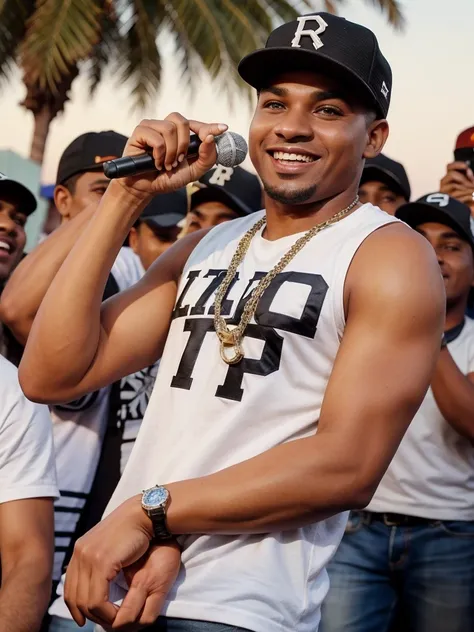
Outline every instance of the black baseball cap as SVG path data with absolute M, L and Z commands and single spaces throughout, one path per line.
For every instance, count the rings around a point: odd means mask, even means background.
M 294 70 L 303 70 L 326 73 L 332 76 L 339 76 L 346 81 L 375 108 L 379 116 L 386 117 L 389 108 L 392 86 L 392 75 L 390 66 L 381 52 L 375 34 L 367 28 L 326 12 L 318 12 L 299 17 L 294 21 L 282 25 L 273 31 L 268 38 L 264 49 L 260 49 L 244 57 L 238 67 L 239 73 L 245 81 L 258 90 L 267 86 L 275 75 Z
M 104 131 L 100 132 L 90 132 L 82 135 L 75 139 L 65 150 L 60 158 L 57 175 L 56 184 L 62 184 L 76 174 L 97 171 L 102 171 L 102 166 L 104 162 L 122 156 L 127 141 L 126 137 L 114 131 Z
M 184 219 L 187 213 L 188 205 L 187 193 L 185 187 L 173 192 L 158 195 L 152 199 L 139 217 L 139 222 L 143 222 L 159 228 L 171 228 L 179 225 Z
M 4 195 L 7 201 L 14 201 L 18 206 L 18 210 L 26 215 L 29 215 L 35 211 L 37 207 L 37 200 L 31 191 L 25 186 L 19 182 L 9 178 L 2 173 L 0 173 L 0 199 L 2 199 Z
M 414 202 L 402 205 L 396 212 L 396 217 L 403 221 L 414 229 L 424 223 L 433 222 L 442 224 L 451 228 L 463 239 L 469 243 L 474 251 L 474 220 L 471 215 L 469 207 L 455 199 L 444 193 L 434 192 L 420 198 Z
M 387 185 L 389 189 L 404 197 L 407 202 L 410 200 L 411 190 L 407 174 L 405 169 L 402 164 L 382 154 L 380 154 L 374 158 L 367 159 L 362 174 L 360 184 L 371 181 L 381 182 Z
M 239 166 L 233 167 L 225 167 L 220 165 L 205 174 L 195 185 L 199 187 L 191 196 L 191 210 L 200 204 L 211 201 L 220 201 L 240 216 L 245 216 L 262 209 L 262 190 L 259 179 L 253 174 Z

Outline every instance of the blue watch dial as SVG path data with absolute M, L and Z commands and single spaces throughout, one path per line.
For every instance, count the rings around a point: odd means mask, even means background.
M 156 487 L 146 491 L 143 496 L 143 503 L 149 506 L 153 507 L 157 507 L 164 504 L 167 500 L 169 495 L 167 490 L 163 487 Z

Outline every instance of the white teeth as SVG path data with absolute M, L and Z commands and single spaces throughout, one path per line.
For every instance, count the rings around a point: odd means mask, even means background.
M 4 241 L 0 240 L 0 249 L 7 250 L 5 251 L 10 252 L 11 248 L 10 244 Z
M 278 151 L 274 151 L 273 154 L 274 159 L 278 160 L 291 161 L 296 161 L 305 162 L 309 163 L 314 161 L 314 158 L 308 155 L 302 154 L 290 153 Z

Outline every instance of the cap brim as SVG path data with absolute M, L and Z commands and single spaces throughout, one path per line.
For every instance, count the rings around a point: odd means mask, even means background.
M 184 219 L 184 215 L 177 213 L 166 213 L 168 214 L 163 214 L 151 216 L 148 216 L 140 218 L 140 221 L 145 222 L 143 223 L 151 224 L 159 228 L 172 228 L 178 226 Z
M 258 50 L 249 54 L 241 60 L 238 69 L 240 76 L 249 84 L 258 90 L 269 85 L 270 81 L 277 75 L 296 70 L 304 70 L 316 73 L 321 72 L 330 76 L 336 75 L 352 82 L 365 96 L 365 100 L 369 101 L 384 118 L 387 113 L 382 111 L 373 90 L 350 68 L 318 51 L 311 51 L 302 48 L 286 47 L 272 47 Z
M 0 180 L 0 196 L 3 194 L 7 195 L 13 199 L 18 200 L 19 210 L 24 214 L 29 215 L 35 211 L 37 207 L 37 201 L 35 197 L 28 188 L 14 180 L 7 179 L 3 180 Z
M 215 201 L 223 203 L 240 216 L 245 216 L 250 214 L 253 212 L 250 208 L 234 195 L 220 188 L 214 187 L 210 185 L 206 185 L 205 187 L 197 190 L 191 196 L 191 203 L 190 210 L 200 204 Z
M 360 184 L 374 180 L 382 182 L 388 186 L 396 193 L 402 196 L 408 201 L 410 196 L 409 192 L 405 190 L 402 184 L 396 176 L 391 172 L 377 165 L 369 165 L 364 168 L 361 178 Z
M 473 236 L 468 234 L 460 224 L 442 209 L 423 202 L 414 202 L 402 205 L 396 212 L 396 217 L 415 229 L 422 224 L 427 223 L 437 223 L 445 225 L 453 229 L 457 234 L 468 242 L 474 250 L 474 240 Z

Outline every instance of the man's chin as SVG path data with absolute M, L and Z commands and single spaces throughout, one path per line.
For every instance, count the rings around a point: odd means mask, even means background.
M 296 205 L 310 202 L 315 196 L 317 189 L 316 185 L 312 185 L 304 187 L 272 186 L 268 184 L 264 183 L 264 189 L 266 194 L 272 199 L 284 205 Z

